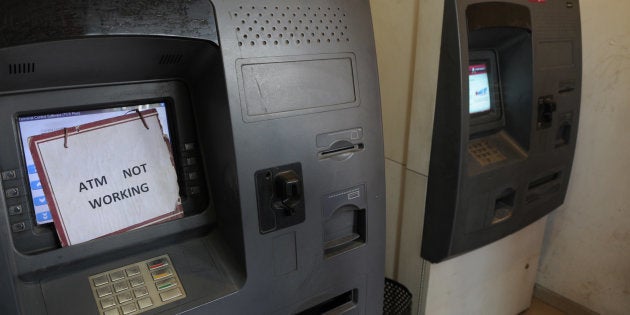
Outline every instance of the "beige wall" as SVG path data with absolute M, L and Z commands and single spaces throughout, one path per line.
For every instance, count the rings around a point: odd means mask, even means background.
M 387 217 L 386 276 L 400 281 L 410 289 L 414 297 L 414 313 L 416 313 L 420 291 L 422 263 L 420 256 L 420 245 L 423 215 L 424 193 L 426 189 L 430 135 L 435 94 L 443 4 L 442 0 L 371 0 L 381 88 L 385 144 L 387 191 Z M 416 71 L 424 67 L 429 67 L 424 71 Z
M 576 153 L 568 192 L 564 206 L 553 214 L 548 225 L 537 283 L 602 314 L 630 314 L 630 0 L 582 0 L 581 5 L 583 52 L 583 76 L 581 114 Z
M 406 165 L 406 152 L 409 123 L 409 114 L 412 95 L 412 86 L 414 69 L 418 0 L 370 0 L 371 5 L 378 61 L 385 143 L 387 198 L 387 218 L 386 269 L 386 277 L 395 278 L 399 231 L 401 217 L 400 212 Z
M 433 115 L 433 105 L 435 101 L 443 4 L 442 0 L 371 0 L 381 88 L 385 145 L 387 190 L 387 230 L 386 277 L 398 278 L 398 258 L 401 251 L 400 244 L 403 206 L 405 202 L 409 205 L 424 203 L 423 195 L 425 190 L 429 156 Z M 407 220 L 412 220 L 419 231 L 421 231 L 420 212 L 407 216 Z M 404 196 L 417 200 L 413 202 L 406 200 Z M 419 263 L 419 256 L 414 258 L 415 264 Z M 408 257 L 412 253 L 404 252 Z

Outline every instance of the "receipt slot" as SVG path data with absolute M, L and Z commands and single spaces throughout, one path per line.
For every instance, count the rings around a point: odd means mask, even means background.
M 384 161 L 379 88 L 369 0 L 332 1 L 258 1 L 206 0 L 124 1 L 4 1 L 0 6 L 0 268 L 0 314 L 9 314 L 268 314 L 333 313 L 366 314 L 382 309 L 384 268 L 385 218 Z M 63 231 L 90 233 L 89 239 L 65 241 Z M 80 144 L 88 148 L 70 162 L 63 157 Z M 151 135 L 153 143 L 138 141 L 140 133 Z M 67 190 L 58 190 L 65 177 L 72 178 Z M 127 131 L 106 124 L 123 121 Z M 168 181 L 166 194 L 155 188 Z M 151 212 L 150 219 L 128 220 Z M 161 148 L 159 157 L 147 149 Z
M 517 231 L 542 217 L 562 204 L 566 193 L 575 147 L 579 115 L 581 76 L 581 45 L 578 1 L 508 1 L 448 0 L 445 4 L 438 82 L 422 244 L 422 258 L 435 263 L 486 245 Z

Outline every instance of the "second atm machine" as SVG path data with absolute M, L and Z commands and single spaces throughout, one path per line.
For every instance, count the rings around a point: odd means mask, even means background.
M 267 1 L 100 1 L 3 1 L 0 5 L 0 265 L 0 314 L 146 314 L 188 312 L 202 314 L 318 314 L 328 312 L 354 314 L 379 313 L 382 309 L 385 200 L 383 149 L 378 82 L 369 4 L 367 0 Z M 182 218 L 64 247 L 51 220 L 50 205 L 38 186 L 39 175 L 27 146 L 30 135 L 79 125 L 92 117 L 114 116 L 150 108 L 160 113 L 160 120 L 171 145 L 183 212 Z M 111 156 L 130 154 L 112 148 Z
M 581 80 L 581 39 L 578 1 L 505 1 L 449 0 L 445 2 L 438 84 L 421 256 L 433 264 L 483 246 L 517 231 L 542 217 L 563 203 L 567 189 L 576 142 L 580 102 Z

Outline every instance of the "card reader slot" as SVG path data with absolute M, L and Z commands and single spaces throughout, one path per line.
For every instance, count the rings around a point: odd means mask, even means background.
M 320 151 L 318 154 L 319 159 L 321 160 L 336 157 L 340 157 L 344 158 L 350 157 L 353 153 L 361 151 L 364 149 L 364 144 L 362 143 L 355 144 L 345 140 L 343 141 L 338 141 L 331 145 L 328 149 Z
M 329 241 L 324 244 L 325 251 L 331 250 L 340 247 L 347 245 L 360 238 L 361 237 L 359 234 L 355 233 L 350 233 L 352 234 L 348 235 Z
M 351 250 L 365 244 L 366 238 L 366 213 L 365 209 L 360 208 L 355 205 L 344 205 L 334 211 L 332 216 L 324 223 L 324 238 L 323 242 L 324 256 L 328 258 Z

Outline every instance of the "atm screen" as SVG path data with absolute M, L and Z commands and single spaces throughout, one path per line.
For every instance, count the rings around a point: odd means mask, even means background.
M 23 154 L 31 193 L 33 208 L 35 213 L 36 221 L 39 225 L 53 222 L 52 216 L 45 197 L 28 143 L 29 137 L 45 133 L 109 118 L 123 115 L 138 110 L 156 109 L 165 135 L 170 139 L 166 106 L 164 102 L 147 104 L 111 107 L 107 108 L 91 110 L 62 112 L 41 114 L 36 114 L 18 117 L 19 130 L 21 137 Z
M 491 105 L 490 84 L 488 74 L 488 65 L 485 63 L 473 63 L 469 65 L 469 114 L 475 114 L 485 112 L 491 110 Z

